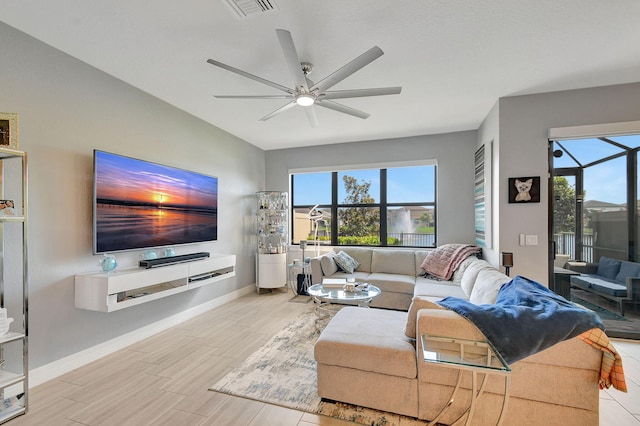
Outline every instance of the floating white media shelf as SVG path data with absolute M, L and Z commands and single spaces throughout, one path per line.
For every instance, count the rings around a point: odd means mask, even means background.
M 209 258 L 149 269 L 138 267 L 117 270 L 112 272 L 80 274 L 75 276 L 75 304 L 77 308 L 103 312 L 111 312 L 193 289 L 235 276 L 236 255 L 218 255 L 212 254 Z

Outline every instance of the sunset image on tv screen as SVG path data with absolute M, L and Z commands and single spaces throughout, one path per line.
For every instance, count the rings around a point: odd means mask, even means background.
M 217 240 L 217 209 L 218 181 L 216 177 L 100 151 L 95 151 L 94 165 L 95 169 L 95 252 L 100 253 Z

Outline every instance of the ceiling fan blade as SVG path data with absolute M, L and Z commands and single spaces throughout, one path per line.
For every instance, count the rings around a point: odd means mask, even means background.
M 207 62 L 213 65 L 235 73 L 241 75 L 245 77 L 264 84 L 285 92 L 293 94 L 293 91 L 289 88 L 270 81 L 241 70 L 233 67 L 214 60 L 212 59 L 208 59 Z
M 325 78 L 311 87 L 311 91 L 317 89 L 322 92 L 328 89 L 351 75 L 370 63 L 384 54 L 384 52 L 377 46 L 375 46 L 370 49 Z
M 291 99 L 292 95 L 212 95 L 216 98 L 227 99 Z
M 315 128 L 319 127 L 319 124 L 316 112 L 314 107 L 313 105 L 311 106 L 303 107 L 303 110 L 304 109 L 311 127 Z
M 339 99 L 350 98 L 363 97 L 376 96 L 391 95 L 400 94 L 402 87 L 386 87 L 384 88 L 380 88 L 358 89 L 351 90 L 331 91 L 322 93 L 319 97 L 321 99 Z
M 313 105 L 316 105 L 336 111 L 351 115 L 356 117 L 364 119 L 369 118 L 370 114 L 361 111 L 338 103 L 331 101 L 326 100 L 324 101 L 318 101 Z
M 295 46 L 291 35 L 289 31 L 281 29 L 276 29 L 277 35 L 290 73 L 295 82 L 297 88 L 302 88 L 308 93 L 308 86 Z
M 297 105 L 295 101 L 295 99 L 272 112 L 263 117 L 258 120 L 261 121 L 265 121 L 280 113 L 289 109 Z

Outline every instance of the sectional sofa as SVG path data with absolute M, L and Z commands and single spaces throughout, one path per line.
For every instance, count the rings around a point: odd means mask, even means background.
M 470 258 L 461 263 L 450 280 L 437 280 L 421 277 L 418 269 L 427 252 L 370 248 L 343 248 L 359 260 L 360 266 L 352 275 L 377 285 L 384 291 L 376 305 L 392 309 L 369 309 L 346 307 L 339 311 L 322 332 L 315 346 L 318 380 L 318 393 L 320 397 L 431 421 L 448 402 L 458 377 L 456 370 L 423 362 L 420 337 L 422 333 L 456 339 L 485 340 L 484 335 L 469 320 L 435 303 L 447 295 L 454 295 L 481 305 L 493 303 L 501 286 L 511 280 L 483 260 Z M 554 424 L 575 425 L 598 425 L 599 385 L 602 352 L 574 337 L 527 357 L 512 364 L 510 394 L 503 424 L 527 425 Z M 486 386 L 475 411 L 472 425 L 496 424 L 500 415 L 505 387 L 504 378 L 488 375 Z M 438 421 L 449 425 L 463 414 L 469 405 L 472 386 L 469 375 L 463 375 L 462 390 Z M 320 258 L 316 258 L 312 271 L 314 282 L 320 282 L 322 276 L 344 276 L 326 261 L 325 269 Z M 383 300 L 384 293 L 392 294 Z
M 567 262 L 566 267 L 569 269 L 580 273 L 580 275 L 574 275 L 570 277 L 571 285 L 593 293 L 610 300 L 616 301 L 618 303 L 620 314 L 624 316 L 624 308 L 625 302 L 630 302 L 634 304 L 635 309 L 640 302 L 640 264 L 635 262 L 623 261 L 602 256 L 597 264 L 582 262 Z
M 313 284 L 321 283 L 324 278 L 340 278 L 353 277 L 358 281 L 365 281 L 382 289 L 382 294 L 371 302 L 371 307 L 408 311 L 415 294 L 442 298 L 448 295 L 467 297 L 460 286 L 461 273 L 454 273 L 453 280 L 439 280 L 424 276 L 424 271 L 421 266 L 425 258 L 432 250 L 391 249 L 364 247 L 335 247 L 333 251 L 311 259 L 311 275 Z M 341 251 L 345 253 L 356 261 L 358 265 L 353 272 L 346 272 L 340 269 L 334 258 Z

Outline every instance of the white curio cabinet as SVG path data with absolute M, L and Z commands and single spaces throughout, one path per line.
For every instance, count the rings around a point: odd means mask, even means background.
M 258 293 L 262 289 L 279 288 L 287 285 L 287 258 L 288 236 L 288 196 L 287 192 L 271 191 L 261 191 L 256 193 L 257 199 L 257 238 L 256 285 Z
M 28 295 L 27 272 L 27 229 L 26 222 L 27 200 L 27 176 L 26 153 L 4 148 L 0 148 L 0 270 L 0 423 L 6 422 L 26 412 L 28 404 L 27 317 L 27 299 Z

